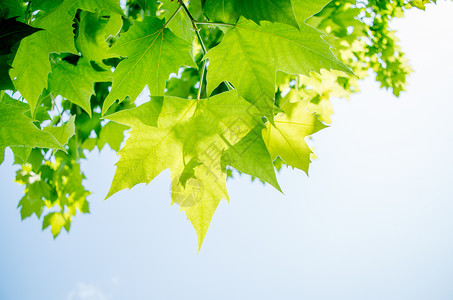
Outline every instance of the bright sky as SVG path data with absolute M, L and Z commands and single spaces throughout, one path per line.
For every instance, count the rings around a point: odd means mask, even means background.
M 410 77 L 409 91 L 397 99 L 370 80 L 362 83 L 362 92 L 348 101 L 335 99 L 333 125 L 313 138 L 318 159 L 312 164 L 309 178 L 299 171 L 286 170 L 278 176 L 285 195 L 259 183 L 252 183 L 245 177 L 229 181 L 230 203 L 223 202 L 217 211 L 201 252 L 197 254 L 196 234 L 176 205 L 170 208 L 169 181 L 167 172 L 148 186 L 142 185 L 103 201 L 114 174 L 116 157 L 107 150 L 90 156 L 84 167 L 92 195 L 90 199 L 92 214 L 75 218 L 69 235 L 64 232 L 55 242 L 48 231 L 41 232 L 39 223 L 34 217 L 21 222 L 17 204 L 23 189 L 13 182 L 12 154 L 7 150 L 6 160 L 0 168 L 2 198 L 0 202 L 0 299 L 75 300 L 172 299 L 338 299 L 359 300 L 387 299 L 453 299 L 453 217 L 453 126 L 451 122 L 453 111 L 453 2 L 440 0 L 437 7 L 432 5 L 424 12 L 414 10 L 393 25 L 416 73 Z

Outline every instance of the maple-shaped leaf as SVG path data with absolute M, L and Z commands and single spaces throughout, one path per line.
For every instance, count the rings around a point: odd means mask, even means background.
M 326 127 L 317 119 L 315 115 L 307 110 L 308 100 L 292 103 L 288 101 L 282 107 L 284 113 L 278 113 L 274 120 L 274 125 L 267 123 L 267 128 L 263 130 L 263 137 L 267 147 L 273 159 L 279 157 L 285 161 L 287 165 L 302 170 L 308 174 L 309 163 L 311 162 L 310 157 L 312 152 L 304 139 L 313 134 Z
M 4 149 L 9 146 L 22 146 L 46 148 L 51 148 L 66 151 L 62 146 L 55 138 L 52 134 L 40 130 L 33 124 L 33 120 L 25 116 L 24 114 L 27 109 L 27 107 L 18 103 L 7 103 L 1 100 L 0 105 L 0 164 L 3 160 Z
M 51 232 L 54 238 L 58 236 L 62 228 L 64 227 L 67 232 L 69 232 L 70 226 L 71 223 L 69 218 L 65 218 L 66 214 L 57 212 L 53 212 L 48 214 L 44 217 L 43 222 L 42 230 L 43 230 L 50 226 L 51 228 Z
M 27 176 L 20 175 L 18 171 L 18 174 L 15 181 L 26 184 L 25 194 L 19 202 L 18 206 L 20 209 L 21 219 L 23 220 L 35 214 L 39 218 L 40 218 L 46 203 L 41 198 L 51 194 L 51 189 L 49 185 L 40 179 L 40 175 L 32 173 Z
M 286 23 L 297 27 L 298 25 L 296 19 L 292 0 L 233 0 L 229 1 L 221 0 L 206 0 L 203 7 L 203 10 L 210 20 L 228 23 L 236 23 L 241 15 L 259 24 L 263 20 L 274 22 Z
M 158 96 L 163 95 L 165 89 L 165 85 L 171 73 L 177 73 L 181 66 L 189 66 L 196 67 L 191 54 L 191 44 L 188 42 L 176 36 L 168 29 L 164 27 L 165 21 L 155 17 L 145 17 L 143 22 L 135 22 L 129 31 L 120 37 L 113 46 L 109 52 L 127 58 L 119 63 L 113 74 L 113 82 L 112 89 L 105 101 L 102 109 L 103 113 L 117 100 L 122 101 L 128 96 L 133 100 L 135 100 L 147 84 L 152 96 Z
M 49 74 L 49 88 L 55 96 L 60 95 L 75 104 L 79 106 L 91 116 L 91 105 L 90 100 L 91 96 L 94 92 L 94 86 L 95 82 L 104 82 L 111 81 L 112 72 L 106 71 L 96 71 L 86 59 L 79 59 L 76 66 L 64 60 L 61 60 L 55 64 L 52 65 L 52 73 Z
M 80 169 L 80 165 L 78 162 L 65 158 L 61 155 L 56 157 L 56 162 L 47 162 L 40 170 L 41 179 L 48 183 L 53 190 L 50 198 L 43 194 L 43 199 L 46 204 L 47 208 L 57 207 L 60 212 L 50 212 L 44 217 L 42 230 L 50 226 L 54 238 L 58 235 L 63 227 L 68 233 L 70 228 L 72 216 L 76 216 L 77 210 L 83 213 L 89 213 L 89 205 L 86 199 L 90 192 L 86 190 L 82 184 L 82 180 L 85 178 Z
M 37 167 L 33 167 L 33 164 L 25 164 L 20 167 L 23 167 L 16 172 L 16 182 L 25 185 L 24 195 L 17 206 L 20 210 L 21 218 L 22 220 L 29 217 L 33 214 L 40 218 L 46 206 L 44 199 L 52 200 L 54 200 L 52 196 L 55 194 L 48 179 L 49 175 L 53 173 L 49 163 L 41 166 L 43 156 L 37 157 Z M 45 169 L 45 173 L 41 171 Z M 30 160 L 34 159 L 32 156 Z
M 29 104 L 33 115 L 38 102 L 38 98 L 47 86 L 48 75 L 51 70 L 51 66 L 49 60 L 49 53 L 60 53 L 65 52 L 77 54 L 77 51 L 74 45 L 73 22 L 73 18 L 78 8 L 91 11 L 102 9 L 114 10 L 115 12 L 122 13 L 118 1 L 110 0 L 101 1 L 87 0 L 66 0 L 53 8 L 49 8 L 49 12 L 42 16 L 37 17 L 31 24 L 34 28 L 44 29 L 22 40 L 15 56 L 10 73 L 12 79 L 15 87 L 27 101 Z M 45 3 L 52 2 L 47 0 Z
M 54 136 L 61 145 L 66 145 L 68 142 L 69 138 L 71 138 L 75 133 L 75 115 L 72 115 L 68 121 L 61 126 L 57 127 L 51 126 L 53 127 L 45 127 L 42 129 L 46 132 L 48 132 Z
M 88 60 L 96 61 L 98 64 L 102 64 L 102 60 L 116 56 L 108 53 L 109 49 L 110 49 L 106 41 L 110 37 L 118 34 L 122 26 L 122 19 L 120 14 L 111 13 L 108 19 L 104 19 L 106 18 L 98 12 L 94 13 L 85 11 L 80 14 L 80 21 L 76 36 L 76 47 L 82 54 L 82 56 Z
M 17 17 L 6 19 L 2 19 L 0 15 L 0 90 L 10 89 L 10 90 L 14 89 L 12 82 L 9 75 L 10 65 L 12 61 L 16 51 L 13 50 L 13 46 L 21 40 L 39 30 L 24 23 L 17 21 Z
M 12 79 L 15 87 L 27 101 L 31 108 L 33 116 L 39 97 L 42 93 L 43 89 L 47 87 L 47 80 L 48 74 L 51 70 L 49 59 L 49 54 L 53 52 L 58 53 L 64 52 L 77 53 L 74 44 L 72 22 L 72 17 L 67 13 L 72 4 L 70 1 L 65 1 L 52 11 L 31 23 L 32 27 L 44 29 L 22 40 L 15 56 L 10 73 Z
M 130 136 L 123 147 L 118 153 L 121 157 L 117 165 L 117 170 L 108 197 L 121 190 L 132 187 L 140 183 L 148 183 L 166 169 L 170 169 L 172 181 L 172 201 L 178 203 L 187 213 L 189 219 L 197 231 L 200 246 L 203 240 L 218 202 L 223 198 L 228 198 L 225 184 L 226 174 L 221 162 L 222 153 L 243 138 L 252 128 L 261 123 L 257 109 L 240 97 L 236 91 L 230 91 L 202 100 L 190 100 L 173 97 L 152 97 L 150 101 L 136 108 L 119 112 L 105 117 L 111 120 L 131 127 Z
M 230 81 L 245 99 L 257 106 L 260 110 L 269 120 L 273 120 L 273 112 L 276 74 L 277 70 L 292 74 L 309 74 L 309 72 L 318 72 L 322 69 L 335 69 L 350 73 L 346 66 L 335 58 L 328 45 L 321 37 L 318 31 L 307 25 L 301 25 L 300 30 L 288 25 L 268 22 L 262 22 L 260 26 L 251 21 L 241 20 L 233 29 L 227 32 L 220 44 L 209 51 L 204 59 L 209 59 L 209 71 L 207 76 L 208 86 L 208 93 L 210 93 L 223 81 Z

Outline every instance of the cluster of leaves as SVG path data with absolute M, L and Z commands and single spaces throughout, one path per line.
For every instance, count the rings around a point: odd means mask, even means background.
M 166 168 L 171 170 L 172 202 L 179 205 L 195 228 L 201 246 L 216 208 L 222 199 L 229 199 L 225 182 L 232 169 L 256 177 L 280 190 L 275 171 L 285 165 L 307 172 L 313 154 L 305 139 L 328 125 L 332 111 L 329 98 L 344 97 L 358 91 L 357 80 L 366 77 L 371 69 L 383 87 L 392 89 L 396 97 L 403 90 L 410 70 L 394 34 L 389 28 L 389 22 L 413 6 L 423 9 L 428 0 L 357 1 L 303 0 L 192 0 L 188 2 L 167 0 L 130 0 L 121 8 L 118 0 L 30 0 L 2 0 L 0 23 L 0 161 L 7 146 L 12 150 L 19 166 L 16 181 L 25 185 L 25 194 L 19 203 L 22 219 L 31 216 L 43 217 L 43 228 L 50 226 L 54 237 L 64 228 L 68 231 L 75 212 L 89 213 L 88 192 L 83 185 L 84 175 L 80 168 L 80 160 L 85 158 L 86 152 L 108 145 L 121 156 L 108 196 L 141 183 L 149 183 Z M 129 137 L 122 147 L 125 130 L 130 128 Z

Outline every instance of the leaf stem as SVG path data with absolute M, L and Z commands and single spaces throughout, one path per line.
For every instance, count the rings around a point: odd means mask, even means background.
M 204 81 L 206 70 L 207 64 L 207 60 L 204 60 L 203 63 L 201 74 L 200 83 L 199 90 L 198 88 L 197 100 L 199 100 L 201 99 L 202 87 Z
M 200 43 L 202 50 L 204 56 L 207 52 L 207 49 L 200 34 L 200 30 L 197 26 L 196 22 L 197 22 L 193 17 L 185 4 L 183 0 L 180 0 L 180 4 L 182 8 L 183 8 L 190 20 L 192 24 L 193 28 Z M 198 89 L 197 100 L 200 100 L 203 86 L 203 83 L 205 75 L 207 64 L 207 60 L 204 60 L 203 63 L 200 79 L 200 84 Z
M 217 26 L 221 26 L 234 27 L 235 25 L 227 23 L 214 22 L 202 21 L 195 21 L 194 20 L 195 24 L 200 25 L 206 25 Z
M 200 43 L 202 49 L 203 55 L 206 55 L 207 51 L 207 49 L 200 34 L 200 30 L 197 25 L 206 25 L 221 26 L 225 26 L 234 27 L 234 25 L 225 23 L 206 22 L 202 21 L 196 21 L 193 17 L 185 4 L 183 0 L 180 0 L 180 5 L 184 10 L 189 18 L 192 24 L 193 28 Z M 206 58 L 203 62 L 203 64 L 200 79 L 200 84 L 198 89 L 197 100 L 200 100 L 207 66 L 207 62 Z M 232 85 L 227 82 L 226 83 L 227 85 L 230 90 L 234 89 Z
M 192 24 L 194 30 L 200 43 L 202 48 L 203 54 L 207 54 L 207 50 L 205 46 L 199 31 L 200 30 L 197 25 L 197 22 L 193 17 L 185 4 L 183 0 L 180 0 L 180 4 L 186 13 L 190 20 Z
M 180 11 L 182 8 L 182 4 L 181 6 L 182 1 L 181 1 L 179 6 L 177 10 L 172 14 L 168 20 L 164 25 L 164 28 L 168 27 L 167 26 L 174 18 Z

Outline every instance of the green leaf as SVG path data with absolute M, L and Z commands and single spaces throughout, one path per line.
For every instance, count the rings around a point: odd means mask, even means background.
M 0 149 L 3 149 L 8 146 L 23 146 L 45 148 L 51 148 L 66 151 L 56 139 L 49 133 L 40 130 L 33 124 L 33 120 L 25 116 L 24 113 L 27 110 L 21 105 L 8 104 L 3 101 L 0 104 Z
M 292 74 L 303 74 L 307 75 L 311 72 L 318 72 L 322 69 L 336 69 L 351 73 L 345 65 L 336 59 L 330 50 L 328 44 L 322 40 L 318 31 L 306 25 L 301 25 L 299 30 L 291 26 L 283 24 L 275 24 L 263 21 L 260 26 L 250 21 L 241 20 L 231 31 L 227 32 L 221 43 L 209 51 L 205 57 L 210 61 L 209 65 L 210 71 L 207 76 L 208 84 L 208 93 L 210 93 L 223 81 L 230 81 L 245 99 L 257 106 L 260 110 L 269 120 L 273 120 L 273 111 L 276 74 L 277 70 Z
M 123 125 L 114 122 L 110 122 L 104 126 L 101 130 L 97 142 L 98 149 L 101 150 L 107 143 L 112 150 L 119 151 L 121 144 L 124 139 L 124 131 L 130 127 Z
M 293 4 L 295 14 L 299 25 L 302 25 L 306 22 L 304 21 L 317 13 L 330 2 L 333 0 L 291 0 Z
M 42 193 L 41 188 L 41 182 L 37 182 L 32 184 L 31 184 L 26 194 L 20 201 L 18 205 L 20 208 L 21 219 L 23 220 L 35 214 L 39 218 L 43 211 L 44 206 L 44 202 L 41 198 Z
M 192 24 L 190 19 L 182 8 L 173 18 L 173 20 L 168 24 L 168 28 L 177 36 L 180 37 L 189 42 L 192 43 L 195 37 L 195 33 L 192 29 Z M 166 0 L 162 0 L 163 4 L 161 8 L 163 12 L 159 17 L 164 18 L 167 20 L 174 14 L 179 7 L 179 2 L 177 1 Z
M 10 148 L 12 151 L 14 155 L 14 164 L 22 164 L 26 163 L 31 153 L 32 149 L 31 147 L 17 146 L 11 146 Z
M 15 56 L 10 73 L 12 79 L 15 87 L 27 101 L 29 104 L 33 115 L 38 102 L 39 97 L 47 86 L 47 80 L 48 74 L 51 70 L 49 59 L 49 54 L 62 52 L 77 53 L 74 44 L 74 39 L 72 23 L 72 16 L 68 15 L 68 11 L 72 5 L 71 1 L 65 1 L 52 11 L 44 16 L 36 19 L 31 25 L 36 28 L 40 28 L 44 29 L 22 40 Z
M 418 8 L 418 9 L 425 10 L 425 5 L 428 4 L 432 3 L 436 3 L 436 1 L 430 0 L 413 0 L 409 1 L 409 4 Z
M 54 8 L 49 7 L 48 13 L 43 16 L 35 18 L 31 25 L 36 28 L 41 28 L 42 30 L 22 40 L 12 65 L 13 69 L 9 72 L 15 87 L 27 101 L 31 108 L 33 116 L 38 103 L 38 99 L 44 88 L 47 88 L 48 79 L 48 75 L 51 70 L 49 59 L 49 53 L 60 53 L 65 52 L 77 54 L 77 51 L 74 45 L 73 22 L 73 18 L 78 8 L 94 12 L 100 9 L 106 9 L 123 15 L 123 13 L 119 5 L 119 1 L 111 0 L 93 1 L 95 0 L 66 0 Z M 48 3 L 51 1 L 47 1 L 43 3 Z
M 17 17 L 6 19 L 2 19 L 0 16 L 0 90 L 4 90 L 6 89 L 13 90 L 14 88 L 11 80 L 9 75 L 10 65 L 15 54 L 15 48 L 13 51 L 14 45 L 24 38 L 41 29 L 34 28 L 28 25 L 21 22 L 17 21 Z
M 80 15 L 80 21 L 76 38 L 76 46 L 77 48 L 87 60 L 95 61 L 101 64 L 103 59 L 107 59 L 115 56 L 108 53 L 109 49 L 106 39 L 110 36 L 115 36 L 120 31 L 122 24 L 122 20 L 121 15 L 112 13 L 107 21 L 106 19 L 98 13 L 82 12 Z
M 29 217 L 34 214 L 39 218 L 40 218 L 44 209 L 45 205 L 44 201 L 42 199 L 43 195 L 48 195 L 50 192 L 50 188 L 48 184 L 41 180 L 39 175 L 35 174 L 27 178 L 28 181 L 24 197 L 20 201 L 17 207 L 20 207 L 20 212 L 22 220 Z
M 310 157 L 312 152 L 305 141 L 305 138 L 326 127 L 316 118 L 314 114 L 308 111 L 307 107 L 310 101 L 306 100 L 293 103 L 287 102 L 281 108 L 286 112 L 277 114 L 274 120 L 274 126 L 267 122 L 267 128 L 263 130 L 263 137 L 269 151 L 273 159 L 280 157 L 290 166 L 302 170 L 308 174 L 309 163 L 311 162 Z
M 65 228 L 68 233 L 69 231 L 70 225 L 70 221 L 69 221 L 65 218 L 64 214 L 56 212 L 53 212 L 46 215 L 43 220 L 43 224 L 42 228 L 43 230 L 50 226 L 51 226 L 51 231 L 54 238 L 56 238 L 59 234 L 63 226 Z
M 164 21 L 153 17 L 145 17 L 143 22 L 136 22 L 127 33 L 120 37 L 111 49 L 111 53 L 127 58 L 120 62 L 113 74 L 113 84 L 111 92 L 105 100 L 102 111 L 103 115 L 115 100 L 123 101 L 128 96 L 134 101 L 147 84 L 152 96 L 163 95 L 166 81 L 171 73 L 177 73 L 181 66 L 191 66 L 196 67 L 190 54 L 191 44 L 184 40 L 176 36 L 168 29 L 164 27 Z
M 44 131 L 49 133 L 53 135 L 61 145 L 66 145 L 68 142 L 69 138 L 73 136 L 75 133 L 75 115 L 72 115 L 70 118 L 66 123 L 59 127 L 47 127 L 43 128 Z
M 275 188 L 281 192 L 281 189 L 277 181 L 273 164 L 273 162 L 262 136 L 262 126 L 257 126 L 242 139 L 223 153 L 222 160 L 223 164 L 231 166 L 239 171 L 253 176 L 259 178 L 275 187 Z
M 0 11 L 6 12 L 6 17 L 9 18 L 14 17 L 18 17 L 23 18 L 25 13 L 25 6 L 22 0 L 2 0 L 1 4 L 2 6 L 0 9 Z
M 11 53 L 12 47 L 18 42 L 24 38 L 42 29 L 32 27 L 24 23 L 17 21 L 17 17 L 13 17 L 15 18 L 3 19 L 0 18 L 0 55 L 3 55 Z
M 157 0 L 137 0 L 137 4 L 145 11 L 148 10 L 153 11 L 157 11 L 158 5 L 158 4 Z
M 90 100 L 91 96 L 94 92 L 94 83 L 111 81 L 112 74 L 107 71 L 98 71 L 94 70 L 88 61 L 80 58 L 76 66 L 61 59 L 58 63 L 52 65 L 52 72 L 49 76 L 49 88 L 55 96 L 60 95 L 67 99 L 71 102 L 79 106 L 91 116 L 91 105 Z
M 73 3 L 71 9 L 75 9 L 79 8 L 87 11 L 94 12 L 99 11 L 103 9 L 120 15 L 124 15 L 124 13 L 120 5 L 120 0 L 71 0 Z
M 206 0 L 203 9 L 210 20 L 228 23 L 236 23 L 241 15 L 259 24 L 262 21 L 278 22 L 287 24 L 298 27 L 294 12 L 294 8 L 291 0 L 232 0 L 228 1 L 222 0 Z
M 251 105 L 238 95 L 235 90 L 217 95 L 211 98 L 202 100 L 189 100 L 173 97 L 152 97 L 151 101 L 131 110 L 125 110 L 106 117 L 111 120 L 131 127 L 130 136 L 125 145 L 118 153 L 122 157 L 117 164 L 117 170 L 108 197 L 123 189 L 130 188 L 140 183 L 148 183 L 166 169 L 170 169 L 172 180 L 172 202 L 178 203 L 185 212 L 197 231 L 200 246 L 205 236 L 216 207 L 222 198 L 228 199 L 225 183 L 226 179 L 226 173 L 221 163 L 221 156 L 224 151 L 247 135 L 249 131 L 261 122 L 258 111 Z M 194 174 L 191 178 L 188 173 Z
M 8 55 L 1 55 L 0 58 L 0 90 L 14 90 L 14 86 L 9 75 L 9 71 L 11 67 L 9 63 L 10 60 Z
M 59 5 L 64 2 L 71 5 L 67 7 L 70 14 L 74 14 L 78 8 L 82 9 L 87 11 L 94 12 L 98 11 L 102 9 L 108 10 L 115 13 L 123 15 L 124 14 L 120 6 L 120 1 L 118 0 L 63 0 L 55 0 L 51 1 L 47 0 L 32 0 L 33 9 L 35 10 L 39 9 L 49 13 Z

